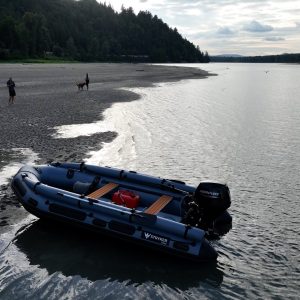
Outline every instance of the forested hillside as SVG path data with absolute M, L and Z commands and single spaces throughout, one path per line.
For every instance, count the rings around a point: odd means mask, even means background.
M 141 12 L 136 15 L 132 9 L 123 9 L 119 14 L 105 4 L 100 4 L 95 0 L 0 0 L 0 59 L 58 57 L 83 61 L 133 61 L 170 62 L 204 62 L 209 60 L 208 54 L 201 52 L 199 48 L 181 36 L 176 29 L 171 28 L 156 16 L 152 16 L 150 12 Z

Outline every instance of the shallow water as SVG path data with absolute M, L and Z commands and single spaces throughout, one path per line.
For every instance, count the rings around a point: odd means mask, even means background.
M 211 179 L 228 183 L 232 194 L 233 229 L 224 237 L 213 244 L 219 253 L 217 264 L 195 265 L 142 249 L 102 237 L 96 240 L 73 229 L 60 229 L 42 224 L 31 216 L 0 237 L 0 298 L 41 298 L 54 299 L 87 298 L 175 298 L 208 299 L 215 298 L 238 299 L 242 298 L 263 299 L 297 299 L 300 291 L 299 285 L 300 273 L 299 201 L 300 183 L 299 177 L 300 161 L 300 87 L 298 83 L 300 65 L 258 64 L 211 64 L 198 66 L 219 75 L 203 79 L 161 84 L 153 88 L 130 89 L 143 97 L 138 101 L 115 104 L 105 112 L 105 120 L 81 127 L 71 126 L 58 128 L 55 138 L 72 137 L 90 134 L 89 125 L 94 132 L 117 131 L 119 136 L 111 143 L 107 143 L 101 150 L 87 153 L 86 161 L 102 165 L 109 165 L 164 177 L 184 180 L 190 184 L 196 185 L 201 180 Z

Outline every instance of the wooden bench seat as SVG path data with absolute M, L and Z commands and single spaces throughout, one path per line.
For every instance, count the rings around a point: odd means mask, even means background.
M 163 195 L 157 199 L 151 206 L 144 211 L 144 213 L 152 214 L 155 215 L 159 213 L 173 198 L 173 197 L 167 195 Z
M 120 185 L 112 182 L 103 186 L 92 193 L 86 196 L 93 199 L 98 199 L 108 193 Z

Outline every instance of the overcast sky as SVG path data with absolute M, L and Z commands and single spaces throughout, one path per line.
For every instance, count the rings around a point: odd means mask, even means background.
M 225 54 L 258 55 L 289 53 L 300 53 L 300 0 L 132 0 L 128 1 L 120 0 L 106 0 L 107 5 L 109 2 L 115 10 L 120 11 L 122 4 L 127 8 L 131 6 L 137 14 L 141 10 L 147 10 L 160 18 L 172 28 L 176 27 L 181 35 L 200 47 L 202 51 L 208 51 L 210 55 Z

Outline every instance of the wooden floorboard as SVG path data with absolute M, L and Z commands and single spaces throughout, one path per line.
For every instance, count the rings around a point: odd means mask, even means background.
M 163 195 L 155 201 L 151 206 L 144 211 L 145 213 L 152 214 L 156 214 L 160 212 L 172 199 L 173 197 L 167 195 Z
M 97 199 L 103 196 L 111 191 L 116 188 L 119 184 L 113 183 L 108 183 L 92 193 L 88 195 L 87 196 L 87 197 L 95 199 Z

